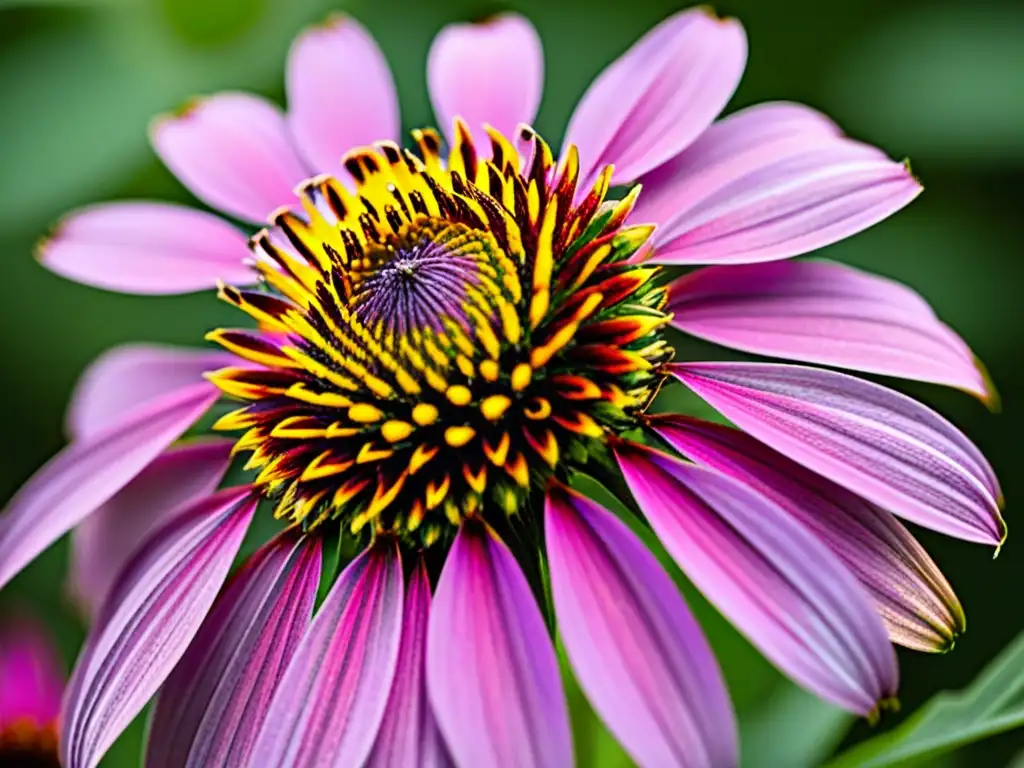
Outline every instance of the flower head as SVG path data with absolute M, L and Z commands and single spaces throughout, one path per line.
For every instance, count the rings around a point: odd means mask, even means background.
M 911 290 L 834 263 L 785 261 L 874 225 L 921 191 L 905 166 L 843 136 L 829 119 L 796 104 L 755 106 L 712 124 L 740 78 L 747 46 L 740 25 L 696 9 L 668 18 L 601 74 L 576 109 L 558 158 L 531 128 L 543 70 L 535 31 L 517 15 L 447 28 L 435 42 L 428 71 L 435 111 L 451 132 L 415 131 L 411 149 L 399 144 L 391 78 L 371 38 L 351 19 L 336 20 L 299 38 L 288 63 L 289 115 L 250 95 L 218 95 L 154 124 L 154 144 L 163 159 L 198 197 L 237 218 L 271 225 L 248 237 L 214 216 L 154 203 L 112 204 L 73 214 L 41 250 L 46 266 L 94 285 L 148 294 L 214 287 L 248 327 L 211 329 L 217 352 L 134 347 L 112 352 L 88 372 L 71 408 L 72 444 L 29 482 L 0 521 L 0 583 L 76 524 L 76 594 L 99 618 L 77 665 L 64 717 L 62 748 L 67 768 L 91 768 L 158 689 L 146 765 L 571 765 L 568 715 L 550 631 L 555 626 L 592 706 L 640 765 L 732 766 L 738 761 L 734 718 L 715 659 L 677 588 L 633 529 L 646 523 L 695 584 L 779 668 L 801 685 L 848 710 L 873 717 L 894 700 L 898 675 L 891 641 L 926 651 L 947 650 L 964 627 L 963 612 L 947 581 L 896 516 L 963 538 L 998 546 L 1004 536 L 998 483 L 978 448 L 941 416 L 893 390 L 829 370 L 801 365 L 676 360 L 666 326 L 745 351 L 952 385 L 991 399 L 991 386 L 964 343 Z M 742 430 L 650 408 L 662 387 L 681 381 Z M 248 526 L 261 504 L 282 520 L 282 530 L 227 580 Z M 569 487 L 584 475 L 596 479 L 638 514 L 625 520 Z M 213 426 L 223 437 L 172 444 L 221 397 L 234 405 Z M 245 483 L 215 491 L 232 456 L 244 456 Z M 678 276 L 667 266 L 713 265 Z M 313 613 L 320 580 L 331 588 Z
M 59 766 L 57 750 L 59 709 L 64 680 L 59 659 L 46 633 L 33 623 L 19 619 L 14 622 L 6 620 L 0 628 L 0 695 L 0 764 L 7 766 L 30 766 L 45 768 Z

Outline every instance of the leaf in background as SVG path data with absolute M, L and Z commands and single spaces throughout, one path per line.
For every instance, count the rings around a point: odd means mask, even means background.
M 1020 98 L 1024 56 L 1020 30 L 1024 29 L 1024 7 L 1019 4 L 955 3 L 944 7 L 923 3 L 893 16 L 856 41 L 840 59 L 833 74 L 826 104 L 844 127 L 886 143 L 919 158 L 954 163 L 984 161 L 999 169 L 1009 162 L 1024 164 L 1024 99 Z
M 908 761 L 938 755 L 966 744 L 1016 728 L 1024 727 L 1024 633 L 1022 633 L 994 659 L 969 687 L 959 692 L 939 694 L 893 731 L 877 736 L 847 751 L 828 764 L 828 768 L 877 768 L 902 764 Z
M 850 713 L 828 704 L 793 684 L 785 681 L 761 707 L 750 713 L 741 724 L 741 755 L 744 768 L 775 768 L 780 765 L 795 768 L 808 768 L 819 765 L 833 751 L 855 719 Z

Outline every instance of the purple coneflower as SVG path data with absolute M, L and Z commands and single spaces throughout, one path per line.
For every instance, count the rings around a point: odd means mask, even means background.
M 61 768 L 58 756 L 58 720 L 64 684 L 64 677 L 59 658 L 46 632 L 33 622 L 19 618 L 13 621 L 4 620 L 0 627 L 0 766 L 15 768 Z
M 287 62 L 288 114 L 253 96 L 227 93 L 196 101 L 152 128 L 156 152 L 197 197 L 237 219 L 271 224 L 250 237 L 214 215 L 154 202 L 112 203 L 73 213 L 40 249 L 45 266 L 83 282 L 120 291 L 160 294 L 213 288 L 249 325 L 209 332 L 218 352 L 134 346 L 112 352 L 89 369 L 69 411 L 72 443 L 26 484 L 0 522 L 0 583 L 75 526 L 75 592 L 96 619 L 66 701 L 61 742 L 66 768 L 91 768 L 155 693 L 147 766 L 570 765 L 573 749 L 552 634 L 554 627 L 594 708 L 639 765 L 731 766 L 738 762 L 734 715 L 713 655 L 675 585 L 634 531 L 646 523 L 694 583 L 782 672 L 828 701 L 869 717 L 892 701 L 898 676 L 892 642 L 927 651 L 947 650 L 965 624 L 960 605 L 940 571 L 895 516 L 965 539 L 998 546 L 1004 536 L 997 482 L 981 453 L 949 421 L 893 390 L 826 369 L 800 365 L 674 361 L 667 326 L 743 351 L 945 384 L 990 400 L 994 394 L 967 347 L 912 290 L 835 263 L 783 261 L 855 234 L 911 202 L 921 188 L 904 165 L 844 136 L 828 118 L 795 103 L 757 105 L 713 124 L 741 77 L 747 46 L 741 25 L 694 9 L 668 18 L 600 74 L 575 110 L 559 157 L 529 128 L 541 94 L 542 58 L 535 30 L 517 15 L 444 29 L 431 50 L 427 79 L 449 152 L 431 129 L 413 132 L 414 149 L 400 148 L 394 88 L 381 54 L 363 28 L 345 17 L 299 37 Z M 647 411 L 661 386 L 679 379 L 741 429 Z M 224 584 L 257 507 L 266 502 L 284 528 Z M 625 519 L 568 488 L 576 475 L 590 475 L 642 515 Z M 212 427 L 225 437 L 175 443 L 220 397 L 235 403 Z M 349 562 L 314 612 L 323 561 L 327 550 Z M 214 491 L 234 455 L 246 457 L 247 484 Z M 713 264 L 670 281 L 662 265 Z

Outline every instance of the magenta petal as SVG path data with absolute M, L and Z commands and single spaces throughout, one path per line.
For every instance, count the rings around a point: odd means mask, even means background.
M 153 714 L 146 754 L 146 768 L 176 768 L 180 766 L 239 766 L 247 763 L 277 683 L 310 623 L 321 571 L 321 545 L 318 537 L 299 539 L 284 533 L 268 543 L 244 564 L 218 599 L 184 656 L 162 687 Z
M 401 645 L 394 679 L 384 716 L 371 754 L 365 764 L 366 768 L 431 768 L 450 764 L 447 754 L 427 698 L 425 675 L 425 654 L 431 598 L 429 578 L 422 559 L 413 571 L 405 598 Z
M 515 557 L 493 532 L 471 524 L 462 527 L 449 553 L 438 586 L 430 618 L 427 645 L 427 684 L 436 719 L 455 762 L 461 766 L 550 766 L 554 768 L 573 765 L 572 746 L 566 702 L 554 649 L 539 608 Z
M 556 619 L 569 657 L 581 685 L 596 710 L 639 766 L 734 766 L 738 764 L 736 723 L 723 679 L 708 644 L 675 585 L 651 553 L 626 525 L 599 505 L 561 486 L 550 489 L 545 510 L 545 530 Z
M 774 502 L 729 477 L 679 460 L 640 445 L 622 442 L 615 446 L 619 465 L 635 498 L 667 550 L 694 583 L 764 655 L 793 680 L 824 699 L 865 716 L 895 694 L 898 678 L 896 659 L 880 618 L 875 614 L 866 592 L 827 548 Z
M 1006 531 L 999 510 L 1000 491 L 992 469 L 979 450 L 958 429 L 929 408 L 893 390 L 840 373 L 800 366 L 751 363 L 695 363 L 671 366 L 671 372 L 736 425 L 792 459 L 908 520 L 958 538 L 999 546 Z
M 64 686 L 64 676 L 59 655 L 44 626 L 19 616 L 0 628 L 0 728 L 1 735 L 7 727 L 19 721 L 27 720 L 39 726 L 44 726 L 55 722 L 59 714 L 61 697 Z
M 483 137 L 483 125 L 489 124 L 509 138 L 513 137 L 519 123 L 532 124 L 541 100 L 544 79 L 543 52 L 540 39 L 531 23 L 519 14 L 506 13 L 478 22 L 450 24 L 440 31 L 432 44 L 428 59 L 428 81 L 431 99 L 438 125 L 450 133 L 454 117 L 462 117 L 475 135 Z
M 136 201 L 95 205 L 75 211 L 61 220 L 50 237 L 39 246 L 38 255 L 43 265 L 60 275 L 85 284 L 109 290 L 141 294 L 177 294 L 213 288 L 219 280 L 236 285 L 255 282 L 256 272 L 243 263 L 249 256 L 246 237 L 241 231 L 214 215 L 175 204 Z
M 584 187 L 605 164 L 615 164 L 614 183 L 631 182 L 678 154 L 697 138 L 723 109 L 738 84 L 746 62 L 747 47 L 745 33 L 737 20 L 717 18 L 703 7 L 680 12 L 659 24 L 600 74 L 581 99 L 570 120 L 562 152 L 571 144 L 579 147 Z
M 360 766 L 370 753 L 384 713 L 395 672 L 402 631 L 403 588 L 402 568 L 397 546 L 393 540 L 380 539 L 377 544 L 356 558 L 339 577 L 293 656 L 270 703 L 263 727 L 251 756 L 251 766 L 300 767 L 347 765 Z
M 311 174 L 295 153 L 283 113 L 277 106 L 262 98 L 245 93 L 226 92 L 193 101 L 178 113 L 166 115 L 155 121 L 151 129 L 151 141 L 157 153 L 170 170 L 200 199 L 213 207 L 238 218 L 253 222 L 262 222 L 277 208 L 295 203 L 294 187 Z
M 130 417 L 87 439 L 70 444 L 33 475 L 11 500 L 0 518 L 0 588 L 48 546 L 121 490 L 176 439 L 217 400 L 218 394 L 212 385 L 204 382 L 166 396 L 144 408 L 134 410 Z
M 74 529 L 68 579 L 70 592 L 89 616 L 95 616 L 120 571 L 151 531 L 191 502 L 211 494 L 222 479 L 230 463 L 232 440 L 215 438 L 185 443 L 169 449 L 155 460 L 119 492 Z
M 641 180 L 647 190 L 655 190 L 650 209 L 633 213 L 634 222 L 657 214 L 658 229 L 654 237 L 655 262 L 670 264 L 736 264 L 777 260 L 812 251 L 858 233 L 909 204 L 923 189 L 905 165 L 891 160 L 875 148 L 821 132 L 769 139 L 733 156 L 720 157 L 722 153 L 712 144 L 717 126 L 703 139 L 713 146 L 701 149 L 719 156 L 719 161 L 694 171 L 687 167 L 690 161 L 682 157 Z
M 116 424 L 138 408 L 151 405 L 159 398 L 204 382 L 204 373 L 235 363 L 237 358 L 225 352 L 144 344 L 129 344 L 113 348 L 96 359 L 80 377 L 68 407 L 66 426 L 69 436 L 74 440 L 88 439 Z
M 257 505 L 247 487 L 226 489 L 197 503 L 155 532 L 132 560 L 110 593 L 73 673 L 62 711 L 61 758 L 66 768 L 94 768 L 112 744 L 161 685 L 187 649 L 213 603 L 232 565 Z
M 995 395 L 965 342 L 938 318 L 919 294 L 899 284 L 834 262 L 786 261 L 754 265 L 704 268 L 681 278 L 672 285 L 669 310 L 673 312 L 673 325 L 690 334 L 743 351 L 944 384 L 965 390 L 989 401 Z
M 386 59 L 369 33 L 355 19 L 338 13 L 323 23 L 310 27 L 295 39 L 288 58 L 286 77 L 288 104 L 288 123 L 300 151 L 312 167 L 323 173 L 338 174 L 342 156 L 351 149 L 379 141 L 399 139 L 399 106 L 394 84 Z
M 917 541 L 893 515 L 794 462 L 739 430 L 687 417 L 674 415 L 653 417 L 649 425 L 673 447 L 698 462 L 744 482 L 783 508 L 826 544 L 869 592 L 892 641 L 920 651 L 946 651 L 965 627 L 962 607 L 942 573 Z

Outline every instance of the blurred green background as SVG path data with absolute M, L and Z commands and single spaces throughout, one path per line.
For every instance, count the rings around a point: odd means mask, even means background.
M 940 658 L 901 652 L 903 712 L 873 730 L 799 695 L 693 593 L 688 591 L 718 651 L 744 727 L 745 765 L 787 766 L 815 762 L 840 742 L 850 744 L 892 726 L 939 690 L 964 686 L 1023 626 L 1024 551 L 1015 537 L 1016 500 L 1024 497 L 1024 478 L 1018 467 L 1024 423 L 1024 359 L 1018 334 L 1022 329 L 1019 293 L 1024 275 L 1024 5 L 1012 0 L 982 3 L 875 0 L 722 0 L 716 9 L 741 18 L 750 39 L 749 69 L 728 111 L 766 99 L 796 99 L 827 111 L 851 134 L 911 160 L 927 191 L 908 211 L 826 252 L 831 257 L 904 280 L 921 291 L 985 360 L 1003 396 L 1004 410 L 994 417 L 969 397 L 929 386 L 897 385 L 938 408 L 968 432 L 988 454 L 1005 486 L 1011 535 L 1003 553 L 994 563 L 989 550 L 920 532 L 968 609 L 968 631 L 951 654 Z M 596 73 L 659 19 L 686 4 L 664 0 L 537 0 L 501 4 L 483 1 L 313 0 L 0 0 L 0 232 L 5 293 L 0 305 L 3 417 L 0 421 L 0 498 L 6 498 L 63 442 L 62 409 L 76 377 L 92 357 L 113 344 L 139 339 L 193 344 L 225 313 L 211 295 L 152 299 L 108 294 L 64 281 L 40 268 L 31 257 L 34 243 L 67 208 L 102 199 L 145 197 L 190 201 L 187 193 L 157 161 L 145 142 L 147 120 L 197 94 L 224 88 L 252 89 L 281 101 L 284 56 L 295 33 L 334 10 L 351 11 L 375 34 L 394 68 L 406 129 L 432 123 L 423 69 L 432 36 L 446 23 L 516 8 L 534 20 L 546 47 L 546 88 L 537 128 L 555 144 L 575 102 Z M 18 603 L 40 614 L 56 629 L 70 665 L 83 633 L 82 622 L 60 596 L 66 548 L 62 543 L 37 561 L 0 598 L 5 611 Z M 628 763 L 574 693 L 580 764 L 612 766 Z M 944 756 L 942 765 L 1005 765 L 1024 745 L 1019 731 Z M 109 766 L 137 765 L 141 728 L 138 723 L 107 758 Z

